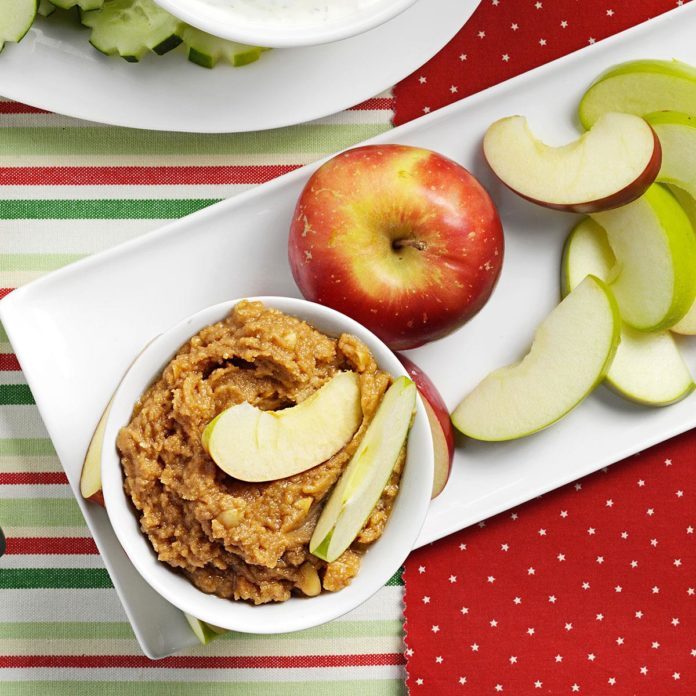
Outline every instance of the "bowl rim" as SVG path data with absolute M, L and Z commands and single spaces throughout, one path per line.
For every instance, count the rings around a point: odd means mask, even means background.
M 207 307 L 187 317 L 153 339 L 136 358 L 125 374 L 114 395 L 106 421 L 101 457 L 102 488 L 107 515 L 120 545 L 143 579 L 157 592 L 180 610 L 216 626 L 245 633 L 272 634 L 301 630 L 328 622 L 356 608 L 381 589 L 401 566 L 413 547 L 423 525 L 430 502 L 434 465 L 432 435 L 420 394 L 416 406 L 416 413 L 410 434 L 406 465 L 399 492 L 383 535 L 372 544 L 361 560 L 361 569 L 350 585 L 338 592 L 325 592 L 313 598 L 292 597 L 289 601 L 255 606 L 245 602 L 229 600 L 202 592 L 181 574 L 157 559 L 149 540 L 140 530 L 139 518 L 123 488 L 123 470 L 115 445 L 118 430 L 129 421 L 135 401 L 158 376 L 183 344 L 204 327 L 221 320 L 238 303 L 244 300 L 258 301 L 304 320 L 323 331 L 332 332 L 316 324 L 334 324 L 340 332 L 352 333 L 368 345 L 379 366 L 394 376 L 408 375 L 396 356 L 378 337 L 356 321 L 331 308 L 301 299 L 278 296 L 257 296 L 230 300 Z M 381 549 L 378 557 L 374 549 Z
M 365 10 L 357 12 L 354 18 L 324 26 L 319 25 L 312 27 L 284 27 L 279 23 L 272 28 L 251 24 L 236 24 L 233 16 L 226 17 L 224 10 L 199 0 L 154 0 L 161 7 L 192 26 L 224 39 L 250 45 L 272 48 L 289 48 L 325 44 L 349 38 L 373 29 L 390 20 L 413 5 L 417 0 L 384 0 L 371 11 L 369 7 Z

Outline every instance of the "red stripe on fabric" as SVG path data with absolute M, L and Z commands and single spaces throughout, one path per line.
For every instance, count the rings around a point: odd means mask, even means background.
M 0 371 L 17 371 L 21 369 L 16 355 L 12 354 L 0 354 Z
M 95 555 L 99 553 L 92 538 L 80 537 L 74 537 L 48 538 L 36 537 L 16 538 L 10 537 L 6 539 L 7 547 L 6 554 L 11 555 Z
M 51 112 L 18 102 L 9 101 L 11 102 L 0 102 L 0 114 L 20 114 L 43 113 L 51 113 Z
M 32 655 L 0 656 L 0 668 L 83 668 L 87 669 L 104 668 L 234 669 L 255 668 L 263 669 L 292 668 L 318 668 L 399 665 L 404 663 L 403 655 L 395 653 L 376 654 L 283 656 L 175 656 L 154 661 L 143 656 L 133 655 Z
M 186 185 L 209 184 L 250 184 L 263 183 L 298 168 L 301 165 L 251 165 L 247 166 L 170 166 L 152 167 L 144 166 L 122 167 L 82 167 L 78 166 L 54 167 L 0 167 L 0 184 L 5 185 Z
M 395 99 L 392 97 L 374 97 L 376 98 L 371 98 L 361 103 L 350 108 L 351 111 L 374 110 L 392 110 L 395 105 Z
M 36 485 L 59 484 L 68 484 L 67 478 L 63 472 L 12 472 L 8 473 L 0 473 L 0 485 Z
M 7 295 L 15 289 L 13 288 L 4 288 L 0 287 L 0 299 L 1 299 Z

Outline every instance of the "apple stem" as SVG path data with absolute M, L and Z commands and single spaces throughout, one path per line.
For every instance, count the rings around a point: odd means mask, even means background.
M 411 238 L 405 238 L 401 239 L 397 239 L 392 242 L 392 246 L 395 250 L 399 250 L 403 248 L 408 247 L 414 248 L 419 251 L 424 251 L 427 246 L 425 242 Z

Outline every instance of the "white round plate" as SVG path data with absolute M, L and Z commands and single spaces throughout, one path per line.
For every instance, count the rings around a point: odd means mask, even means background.
M 291 125 L 319 118 L 355 105 L 387 89 L 422 65 L 450 40 L 473 13 L 478 0 L 419 0 L 409 9 L 383 25 L 361 35 L 335 43 L 304 48 L 276 49 L 263 55 L 258 62 L 239 69 L 221 65 L 210 71 L 188 63 L 180 48 L 164 56 L 150 55 L 136 65 L 117 58 L 103 56 L 88 43 L 89 31 L 65 22 L 39 19 L 19 45 L 7 45 L 0 56 L 0 95 L 53 112 L 109 124 L 156 130 L 191 132 L 233 132 L 254 131 Z

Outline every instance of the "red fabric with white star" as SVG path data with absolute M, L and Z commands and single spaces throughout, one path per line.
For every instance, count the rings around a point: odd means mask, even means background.
M 595 42 L 685 3 L 681 0 L 483 0 L 468 22 L 450 43 L 427 64 L 397 85 L 394 92 L 396 99 L 394 124 L 398 125 Z
M 696 430 L 411 554 L 405 570 L 408 680 L 411 695 L 492 694 L 646 694 L 657 696 L 696 695 Z
M 445 696 L 452 694 L 604 694 L 696 695 L 696 433 L 691 432 L 523 506 L 415 552 L 406 563 L 406 650 L 409 693 Z M 395 87 L 397 125 L 650 18 L 683 3 L 672 0 L 485 0 L 459 34 L 431 62 Z

